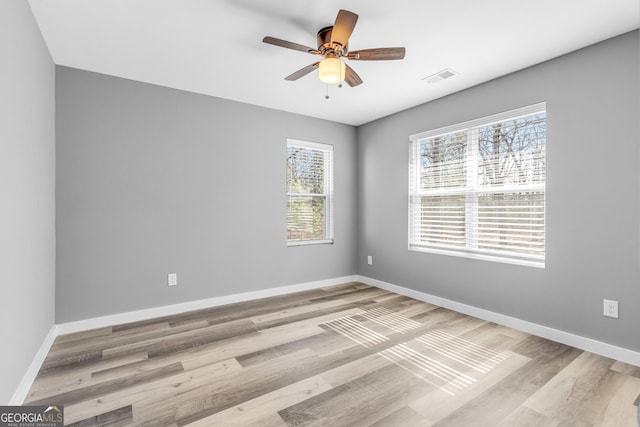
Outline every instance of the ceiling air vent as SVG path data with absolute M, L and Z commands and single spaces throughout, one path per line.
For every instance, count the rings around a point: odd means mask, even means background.
M 458 73 L 451 69 L 447 68 L 445 69 L 440 71 L 432 75 L 423 78 L 422 80 L 429 84 L 433 84 L 457 75 L 458 75 Z

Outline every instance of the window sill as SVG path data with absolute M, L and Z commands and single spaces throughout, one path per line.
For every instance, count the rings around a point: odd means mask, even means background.
M 496 255 L 466 251 L 418 246 L 410 245 L 408 250 L 413 251 L 438 254 L 479 260 L 509 264 L 545 269 L 545 260 L 529 259 Z
M 309 240 L 305 241 L 288 241 L 287 244 L 288 247 L 303 246 L 315 245 L 328 244 L 332 244 L 335 242 L 332 240 Z

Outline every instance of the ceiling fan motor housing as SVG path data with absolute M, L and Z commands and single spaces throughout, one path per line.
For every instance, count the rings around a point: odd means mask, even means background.
M 336 43 L 332 46 L 331 38 L 333 26 L 328 26 L 319 30 L 317 34 L 317 38 L 318 50 L 324 54 L 336 53 L 338 57 L 339 56 L 343 56 L 347 54 L 348 50 L 348 42 L 344 47 Z

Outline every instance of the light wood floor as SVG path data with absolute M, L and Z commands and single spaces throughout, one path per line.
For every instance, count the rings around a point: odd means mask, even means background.
M 640 396 L 640 372 L 639 368 L 359 283 L 341 285 L 57 337 L 24 404 L 64 405 L 66 423 L 81 426 L 304 426 L 311 425 L 334 426 L 637 426 L 637 413 Z

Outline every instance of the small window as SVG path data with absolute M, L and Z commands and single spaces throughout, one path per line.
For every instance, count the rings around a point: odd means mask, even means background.
M 333 243 L 333 146 L 329 145 L 289 139 L 287 143 L 287 238 L 289 246 L 309 244 Z
M 410 154 L 409 249 L 543 267 L 545 251 L 546 104 L 540 104 L 411 136 Z

